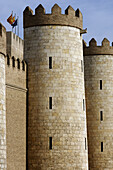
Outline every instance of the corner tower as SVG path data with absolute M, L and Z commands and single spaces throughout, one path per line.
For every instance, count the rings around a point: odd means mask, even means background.
M 102 169 L 112 169 L 113 167 L 113 46 L 110 46 L 110 42 L 105 38 L 104 39 L 101 46 L 97 46 L 97 43 L 95 39 L 93 39 L 89 42 L 89 46 L 86 46 L 85 42 L 84 44 L 84 48 L 85 74 L 85 79 L 86 97 L 87 109 L 86 114 L 87 112 L 88 133 L 88 137 L 89 163 L 89 167 L 91 170 Z
M 47 169 L 61 170 L 62 169 L 84 169 L 84 170 L 88 169 L 87 140 L 86 117 L 85 104 L 84 83 L 83 60 L 82 37 L 80 33 L 82 29 L 82 15 L 79 9 L 75 10 L 70 6 L 65 10 L 65 14 L 61 14 L 61 9 L 56 3 L 52 9 L 52 14 L 45 14 L 45 10 L 40 4 L 35 10 L 35 15 L 33 15 L 33 11 L 28 7 L 24 10 L 24 44 L 25 42 L 24 51 L 24 57 L 28 64 L 28 134 L 28 166 L 29 170 L 40 169 L 44 170 Z

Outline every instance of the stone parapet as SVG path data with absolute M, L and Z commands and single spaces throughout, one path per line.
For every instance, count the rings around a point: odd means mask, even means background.
M 95 39 L 93 38 L 89 41 L 89 45 L 88 47 L 84 41 L 83 42 L 83 48 L 84 46 L 83 50 L 84 56 L 91 55 L 113 55 L 113 45 L 111 46 L 110 47 L 110 42 L 105 38 L 103 39 L 102 44 L 101 46 L 97 46 L 97 43 Z
M 13 170 L 17 169 L 26 170 L 26 95 L 27 91 L 26 86 L 26 65 L 25 61 L 18 59 L 20 58 L 10 57 L 7 55 L 5 58 L 5 66 L 6 72 L 5 70 L 6 88 L 6 115 L 7 113 L 6 120 L 6 129 L 7 129 L 6 133 L 7 139 L 6 137 L 7 149 L 7 170 Z
M 0 53 L 4 54 L 5 56 L 6 52 L 6 29 L 0 22 Z
M 15 56 L 17 58 L 23 59 L 23 45 L 24 43 L 22 39 L 12 32 L 8 32 L 6 33 L 7 37 L 7 50 L 6 50 L 8 55 L 12 57 L 13 56 Z
M 33 15 L 33 13 L 32 9 L 29 8 L 31 7 L 26 7 L 26 9 L 24 11 L 24 20 L 23 25 L 24 23 L 24 28 L 37 26 L 50 25 L 68 26 L 75 27 L 81 29 L 83 28 L 83 18 L 82 14 L 78 8 L 76 11 L 70 6 L 65 10 L 65 14 L 61 14 L 61 8 L 56 4 L 52 7 L 51 12 L 52 10 L 51 14 L 45 14 L 45 10 L 43 6 L 41 5 L 38 6 L 35 10 L 35 15 Z

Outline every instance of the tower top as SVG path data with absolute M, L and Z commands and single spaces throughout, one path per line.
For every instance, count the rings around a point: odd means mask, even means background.
M 36 26 L 51 25 L 55 25 L 68 26 L 75 27 L 81 29 L 83 28 L 83 18 L 82 14 L 78 8 L 76 11 L 70 6 L 65 10 L 65 14 L 61 14 L 61 8 L 56 4 L 52 7 L 51 12 L 51 14 L 46 14 L 45 11 L 44 7 L 40 4 L 35 10 L 35 15 L 33 15 L 33 12 L 31 8 L 30 7 L 26 7 L 23 13 L 24 19 L 23 23 L 24 27 L 24 28 Z
M 113 44 L 112 42 L 112 46 L 110 46 L 110 43 L 108 39 L 106 38 L 105 37 L 101 43 L 102 45 L 101 46 L 97 46 L 97 43 L 95 39 L 93 37 L 89 42 L 89 46 L 86 45 L 85 41 L 83 41 L 83 45 L 84 49 L 83 48 L 84 54 L 84 56 L 91 55 L 113 55 Z

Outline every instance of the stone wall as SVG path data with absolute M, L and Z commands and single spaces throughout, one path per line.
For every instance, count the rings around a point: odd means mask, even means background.
M 33 15 L 33 11 L 32 10 L 30 7 L 26 7 L 25 11 L 24 9 L 23 18 L 24 19 L 23 24 L 24 28 L 26 28 L 36 26 L 53 25 L 59 26 L 57 25 L 64 26 L 69 26 L 81 29 L 83 29 L 83 17 L 81 12 L 78 8 L 76 11 L 70 6 L 65 10 L 65 14 L 62 14 L 61 12 L 61 8 L 56 4 L 52 7 L 51 12 L 50 14 L 45 13 L 45 11 L 44 7 L 40 4 L 35 10 L 35 15 Z
M 83 108 L 83 99 L 85 99 L 84 88 L 84 74 L 81 68 L 81 61 L 83 61 L 82 41 L 82 37 L 80 35 L 80 30 L 76 28 L 65 26 L 38 26 L 36 27 L 25 28 L 24 37 L 25 35 L 25 59 L 28 64 L 28 87 L 29 91 L 28 98 L 29 105 L 28 106 L 28 169 L 31 170 L 43 169 L 41 170 L 50 169 L 59 170 L 64 169 L 64 170 L 68 169 L 72 170 L 75 169 L 79 170 L 84 169 L 84 170 L 88 169 L 88 152 L 87 145 L 85 148 L 85 137 L 87 139 L 86 116 L 86 112 Z M 52 69 L 49 69 L 49 57 L 52 57 Z M 52 97 L 52 109 L 49 109 L 49 97 Z M 50 143 L 49 142 L 49 137 L 52 137 L 52 149 L 49 148 Z
M 15 34 L 12 32 L 7 32 L 7 54 L 12 57 L 13 56 L 17 57 L 15 58 L 20 58 L 22 61 L 23 57 L 23 40 Z
M 6 30 L 4 26 L 0 23 L 0 53 L 4 53 L 2 54 L 6 55 Z
M 101 47 L 96 47 L 99 49 L 97 50 L 102 52 L 103 51 L 103 55 L 97 55 L 91 54 L 94 52 L 89 49 L 91 47 L 85 47 L 84 51 L 89 55 L 84 56 L 85 64 L 85 81 L 87 110 L 86 113 L 87 113 L 88 135 L 88 145 L 89 155 L 88 153 L 89 159 L 89 168 L 92 170 L 100 170 L 107 169 L 112 170 L 113 168 L 113 55 L 106 54 L 106 49 L 108 49 L 109 43 L 107 43 L 108 45 L 104 46 L 103 50 Z M 102 80 L 102 89 L 100 89 L 100 80 Z M 103 44 L 104 42 L 108 42 L 108 40 L 104 39 L 102 43 Z M 101 142 L 103 142 L 103 153 L 102 151 Z M 109 47 L 110 48 L 111 48 L 113 52 L 113 47 Z M 104 56 L 104 52 L 105 50 L 105 54 Z M 92 50 L 95 50 L 95 46 L 94 49 Z M 100 49 L 98 48 L 102 49 L 102 51 Z
M 7 170 L 26 170 L 26 91 L 27 93 L 26 86 L 26 64 L 24 61 L 25 70 L 23 70 L 23 67 L 22 60 L 19 60 L 20 64 L 20 68 L 18 68 L 18 62 L 16 56 L 13 58 L 7 56 L 6 59 L 6 112 L 7 116 L 6 118 L 7 122 L 6 126 L 7 124 Z M 13 63 L 13 59 L 14 59 L 15 65 L 14 67 Z

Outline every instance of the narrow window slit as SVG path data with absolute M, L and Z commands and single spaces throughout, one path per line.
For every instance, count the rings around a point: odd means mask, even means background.
M 103 121 L 103 111 L 100 111 L 100 121 Z
M 83 61 L 81 59 L 81 72 L 83 72 Z
M 52 69 L 52 57 L 49 57 L 49 69 Z
M 52 150 L 52 137 L 49 137 L 49 149 Z
M 103 152 L 103 142 L 101 142 L 101 152 Z
M 83 111 L 85 111 L 85 99 L 83 99 Z
M 49 109 L 52 109 L 52 97 L 49 97 Z
M 87 150 L 87 146 L 86 139 L 85 137 L 85 150 Z
M 100 80 L 100 90 L 102 90 L 102 80 Z

